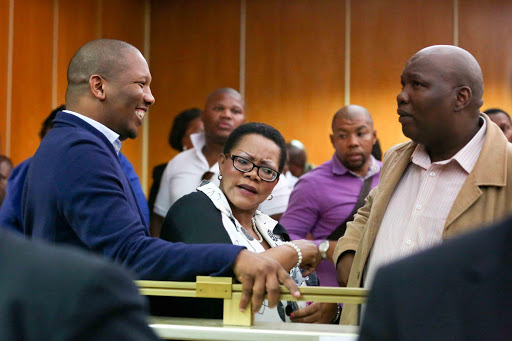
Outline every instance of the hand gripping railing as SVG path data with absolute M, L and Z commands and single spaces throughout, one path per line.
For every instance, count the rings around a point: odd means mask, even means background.
M 136 281 L 140 291 L 144 295 L 155 296 L 195 297 L 208 298 L 219 298 L 224 299 L 223 323 L 226 325 L 245 326 L 251 326 L 253 323 L 253 316 L 250 305 L 246 308 L 245 312 L 240 312 L 238 308 L 240 302 L 242 291 L 242 284 L 233 284 L 233 278 L 198 276 L 195 282 L 150 281 Z M 317 287 L 300 287 L 301 295 L 298 299 L 291 295 L 288 289 L 281 285 L 281 294 L 280 299 L 288 301 L 298 301 L 319 302 L 360 304 L 365 302 L 368 294 L 367 290 L 359 288 Z

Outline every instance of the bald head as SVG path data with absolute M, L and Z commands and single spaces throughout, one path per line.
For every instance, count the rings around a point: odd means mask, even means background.
M 115 78 L 126 69 L 127 65 L 124 58 L 129 51 L 140 53 L 137 48 L 130 44 L 119 40 L 109 39 L 99 39 L 87 43 L 78 50 L 72 58 L 69 64 L 67 74 L 68 84 L 66 94 L 66 102 L 68 106 L 74 104 L 77 100 L 88 88 L 89 84 L 89 80 L 92 75 L 99 75 L 107 79 L 111 79 Z
M 202 121 L 203 121 L 207 145 L 223 145 L 232 131 L 243 123 L 245 119 L 245 103 L 239 92 L 231 88 L 219 88 L 208 95 L 204 109 L 201 114 Z
M 468 105 L 469 109 L 478 109 L 482 106 L 483 102 L 482 98 L 484 89 L 482 71 L 476 59 L 467 51 L 458 47 L 450 45 L 435 45 L 423 49 L 416 53 L 408 62 L 406 66 L 422 60 L 426 60 L 430 63 L 438 66 L 438 71 L 444 75 L 444 79 L 453 83 L 454 87 L 468 87 L 471 91 L 471 99 Z
M 397 97 L 397 111 L 404 135 L 408 137 L 416 143 L 424 145 L 432 161 L 446 160 L 450 158 L 469 142 L 478 131 L 481 125 L 480 113 L 479 109 L 483 103 L 483 82 L 481 69 L 474 57 L 468 52 L 456 46 L 442 45 L 438 45 L 425 48 L 416 53 L 407 63 L 400 77 L 402 88 Z
M 332 133 L 330 136 L 331 142 L 335 150 L 336 157 L 347 169 L 361 176 L 365 176 L 369 168 L 371 161 L 370 155 L 373 147 L 376 141 L 376 132 L 373 128 L 373 121 L 367 109 L 358 105 L 349 105 L 342 108 L 335 113 L 332 122 Z
M 240 101 L 244 108 L 245 108 L 245 102 L 242 97 L 240 93 L 236 90 L 232 88 L 226 87 L 224 88 L 220 88 L 215 90 L 208 95 L 206 101 L 206 106 L 213 100 L 217 98 L 221 95 L 229 95 L 236 98 Z
M 307 157 L 305 147 L 299 140 L 293 140 L 286 144 L 287 154 L 288 168 L 295 177 L 299 177 L 304 174 L 307 160 Z
M 347 105 L 338 110 L 335 114 L 332 121 L 332 128 L 334 133 L 336 125 L 337 120 L 341 119 L 348 120 L 352 120 L 362 118 L 367 122 L 369 128 L 373 130 L 373 121 L 371 116 L 367 109 L 361 106 L 357 105 Z

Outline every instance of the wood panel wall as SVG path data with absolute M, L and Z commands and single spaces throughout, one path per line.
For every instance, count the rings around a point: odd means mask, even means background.
M 58 6 L 58 29 L 57 44 L 58 48 L 57 61 L 57 95 L 53 105 L 55 107 L 65 103 L 65 95 L 67 83 L 67 68 L 70 60 L 79 47 L 88 41 L 93 40 L 101 36 L 97 29 L 97 24 L 100 2 L 87 0 L 75 0 L 73 1 L 59 1 Z
M 279 0 L 248 0 L 247 4 L 246 71 L 246 79 L 245 83 L 249 120 L 267 123 L 281 131 L 287 140 L 298 139 L 306 145 L 311 159 L 318 164 L 330 158 L 333 152 L 329 137 L 332 117 L 337 110 L 343 106 L 344 96 L 345 5 L 343 1 L 319 0 L 299 0 L 295 1 Z
M 153 77 L 152 87 L 156 102 L 149 115 L 150 140 L 148 153 L 150 169 L 155 165 L 169 161 L 177 152 L 170 147 L 167 142 L 173 119 L 180 111 L 193 107 L 203 108 L 206 97 L 212 91 L 221 87 L 230 87 L 239 90 L 240 20 L 240 0 L 213 1 L 209 0 L 177 0 L 175 1 L 153 1 L 151 12 L 151 69 Z
M 9 26 L 10 22 L 9 18 L 10 14 L 10 2 L 5 0 L 0 2 L 0 51 L 4 51 L 0 55 L 0 129 L 0 154 L 6 154 L 6 135 L 10 133 L 6 128 L 6 116 L 7 106 L 8 92 L 8 71 L 10 68 L 8 67 L 9 49 Z
M 512 26 L 510 22 L 512 15 L 512 1 L 490 0 L 486 1 L 476 0 L 459 1 L 459 46 L 471 52 L 479 62 L 484 76 L 484 103 L 482 110 L 493 107 L 498 107 L 512 115 Z
M 396 117 L 396 96 L 400 88 L 399 77 L 405 63 L 415 51 L 432 44 L 457 44 L 473 53 L 482 66 L 485 84 L 484 107 L 498 106 L 512 113 L 512 40 L 512 26 L 508 24 L 512 13 L 512 3 L 498 0 L 397 0 L 393 1 L 373 0 L 356 1 L 348 0 L 93 0 L 0 0 L 0 107 L 6 110 L 0 110 L 0 152 L 9 154 L 16 164 L 33 154 L 39 142 L 37 134 L 41 122 L 53 107 L 63 102 L 67 64 L 76 49 L 86 41 L 99 37 L 110 37 L 126 40 L 149 54 L 156 103 L 145 120 L 149 134 L 144 137 L 148 142 L 146 148 L 141 138 L 123 143 L 123 151 L 133 163 L 139 175 L 147 175 L 155 165 L 169 160 L 176 153 L 166 143 L 172 120 L 179 111 L 193 106 L 203 107 L 206 94 L 219 87 L 230 86 L 245 93 L 248 120 L 266 122 L 277 127 L 287 139 L 300 139 L 308 149 L 310 160 L 318 165 L 331 157 L 333 150 L 328 138 L 332 114 L 344 104 L 352 103 L 366 106 L 373 115 L 376 128 L 384 149 L 405 140 Z M 14 6 L 14 16 L 9 16 L 10 5 Z M 9 34 L 14 38 L 10 53 Z M 147 168 L 143 167 L 145 158 L 149 160 Z M 9 69 L 9 52 L 13 63 Z M 12 93 L 8 92 L 8 84 L 12 84 Z
M 51 107 L 52 85 L 52 55 L 53 43 L 52 39 L 53 25 L 53 11 L 52 0 L 26 0 L 24 1 L 15 1 L 14 6 L 13 62 L 12 67 L 12 101 L 11 124 L 11 157 L 14 163 L 18 163 L 30 155 L 26 155 L 27 151 L 34 152 L 39 144 L 38 132 L 42 121 Z
M 453 5 L 452 1 L 438 0 L 425 1 L 419 0 L 396 0 L 392 1 L 370 0 L 363 1 L 352 1 L 351 12 L 351 44 L 350 48 L 351 62 L 350 102 L 366 107 L 372 115 L 379 140 L 384 151 L 396 144 L 408 140 L 402 133 L 397 113 L 396 97 L 401 89 L 400 76 L 407 60 L 419 50 L 424 47 L 437 44 L 452 44 L 453 38 Z

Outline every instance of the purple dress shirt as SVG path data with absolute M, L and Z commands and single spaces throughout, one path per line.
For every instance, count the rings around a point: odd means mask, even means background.
M 348 216 L 352 211 L 357 201 L 364 179 L 346 169 L 334 154 L 333 158 L 302 176 L 294 187 L 289 200 L 288 208 L 280 220 L 280 224 L 286 228 L 292 240 L 304 239 L 310 232 L 313 236 L 313 241 L 317 246 L 331 234 Z M 331 260 L 326 259 L 321 262 L 316 270 L 321 286 L 338 286 L 335 268 Z M 375 175 L 372 181 L 372 189 L 378 184 L 382 163 L 371 156 L 371 163 L 370 168 L 365 178 Z

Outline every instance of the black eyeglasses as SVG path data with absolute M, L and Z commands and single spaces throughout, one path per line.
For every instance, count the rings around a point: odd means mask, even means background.
M 279 177 L 280 173 L 272 168 L 262 166 L 258 166 L 249 160 L 245 158 L 240 156 L 234 155 L 227 153 L 225 156 L 232 159 L 234 168 L 241 172 L 246 173 L 252 171 L 256 166 L 257 170 L 257 175 L 264 181 L 269 182 L 273 182 Z

